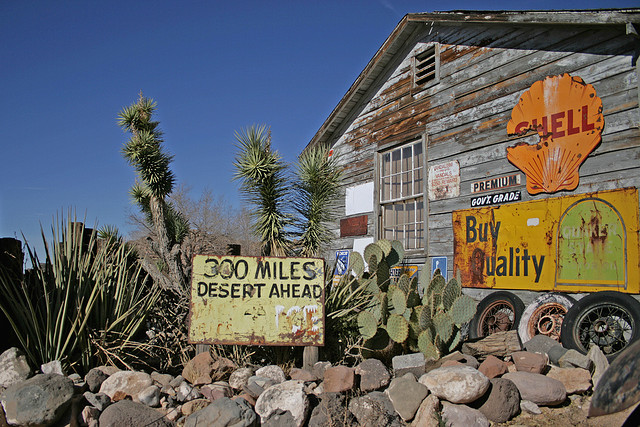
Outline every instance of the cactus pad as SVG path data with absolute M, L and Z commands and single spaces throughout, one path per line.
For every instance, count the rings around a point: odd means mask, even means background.
M 375 243 L 371 243 L 365 247 L 364 254 L 364 259 L 367 264 L 378 263 L 382 259 L 384 255 L 382 251 L 379 246 Z M 371 265 L 370 268 L 371 271 Z
M 419 334 L 418 339 L 418 347 L 421 352 L 425 355 L 425 358 L 438 359 L 439 357 L 439 353 L 437 348 L 434 344 L 434 340 L 432 334 L 430 330 L 424 330 Z
M 406 301 L 406 296 L 403 291 L 396 286 L 390 286 L 388 291 L 390 309 L 391 313 L 398 314 L 403 314 L 407 308 Z
M 372 338 L 376 333 L 378 327 L 378 323 L 374 315 L 367 311 L 363 311 L 358 314 L 357 321 L 360 334 L 362 335 L 364 339 L 368 339 Z
M 398 279 L 397 282 L 397 286 L 404 291 L 407 295 L 410 289 L 411 283 L 411 282 L 409 278 L 406 274 L 402 274 Z
M 398 265 L 402 260 L 404 256 L 404 249 L 402 243 L 396 240 L 391 242 L 392 250 L 387 254 L 387 258 L 388 262 L 391 267 Z
M 454 325 L 449 314 L 445 313 L 440 313 L 432 318 L 436 333 L 444 342 L 448 341 L 452 334 Z
M 446 284 L 446 282 L 443 276 L 438 274 L 436 274 L 429 284 L 425 293 L 425 295 L 431 296 L 433 294 L 441 294 L 441 293 L 444 288 Z
M 380 289 L 384 290 L 388 287 L 389 283 L 390 276 L 388 263 L 385 259 L 381 259 L 377 265 L 376 269 L 377 275 L 376 274 L 377 279 L 377 283 Z
M 467 295 L 461 295 L 454 301 L 451 307 L 450 312 L 451 317 L 455 325 L 459 326 L 467 322 L 471 321 L 476 312 L 476 302 L 472 298 Z
M 376 242 L 376 243 L 382 251 L 385 257 L 389 255 L 392 249 L 392 245 L 391 242 L 385 239 L 381 239 L 377 241 Z
M 442 293 L 442 303 L 445 310 L 449 310 L 451 306 L 457 297 L 461 295 L 461 288 L 458 283 L 455 279 L 451 279 L 444 287 Z
M 421 329 L 427 329 L 431 324 L 432 323 L 431 318 L 431 310 L 429 306 L 422 306 L 422 308 L 419 312 L 418 322 Z
M 362 257 L 359 253 L 355 251 L 351 251 L 350 258 L 350 269 L 359 277 L 363 274 L 364 270 L 364 262 Z
M 391 314 L 388 319 L 386 329 L 389 336 L 392 340 L 398 343 L 402 343 L 406 340 L 408 336 L 409 326 L 407 320 L 401 315 L 395 314 Z

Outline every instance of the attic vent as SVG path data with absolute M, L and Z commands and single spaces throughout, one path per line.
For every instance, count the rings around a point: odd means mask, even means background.
M 439 61 L 438 52 L 435 44 L 426 50 L 418 54 L 414 58 L 414 86 L 423 86 L 429 82 L 438 81 L 438 77 Z

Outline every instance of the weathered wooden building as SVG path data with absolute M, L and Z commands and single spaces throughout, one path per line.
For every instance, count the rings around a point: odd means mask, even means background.
M 477 224 L 461 211 L 491 205 L 495 207 L 520 206 L 519 202 L 537 201 L 626 188 L 631 195 L 622 201 L 603 203 L 629 212 L 619 214 L 625 230 L 623 278 L 615 282 L 615 290 L 638 293 L 638 189 L 640 185 L 640 116 L 639 99 L 640 9 L 577 11 L 462 11 L 407 14 L 398 24 L 308 144 L 329 144 L 344 166 L 344 191 L 334 244 L 328 257 L 335 257 L 335 250 L 362 250 L 367 243 L 383 238 L 403 241 L 410 264 L 444 267 L 450 278 L 462 269 L 463 284 L 480 300 L 491 288 L 527 289 L 527 285 L 510 286 L 493 278 L 501 273 L 515 277 L 513 258 L 531 278 L 528 289 L 585 292 L 581 287 L 571 288 L 578 279 L 563 282 L 554 269 L 549 280 L 535 280 L 526 239 L 512 243 L 510 260 L 496 266 L 494 235 L 494 258 L 484 251 L 480 258 L 486 273 L 474 283 L 466 249 L 473 238 L 495 234 L 500 223 Z M 558 253 L 563 238 L 557 230 L 548 240 L 547 265 L 562 266 Z M 573 138 L 572 148 L 559 143 Z M 599 291 L 614 282 L 603 280 Z M 572 176 L 560 176 L 570 168 Z M 537 207 L 551 213 L 551 207 Z M 542 268 L 542 254 L 536 262 Z M 560 218 L 551 218 L 556 225 Z

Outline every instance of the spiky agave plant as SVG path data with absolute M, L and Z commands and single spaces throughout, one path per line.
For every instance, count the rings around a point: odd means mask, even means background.
M 288 199 L 288 185 L 285 175 L 286 166 L 278 152 L 272 149 L 270 134 L 268 128 L 264 126 L 253 126 L 236 133 L 237 147 L 238 151 L 234 163 L 236 170 L 233 178 L 241 181 L 241 190 L 248 201 L 255 207 L 254 216 L 256 231 L 262 243 L 262 255 L 267 256 L 285 256 L 289 254 L 290 244 L 287 228 L 291 223 L 291 217 L 286 210 L 286 206 Z

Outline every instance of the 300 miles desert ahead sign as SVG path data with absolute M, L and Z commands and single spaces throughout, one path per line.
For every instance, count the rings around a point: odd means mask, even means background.
M 324 260 L 313 258 L 296 258 L 217 256 L 196 255 L 193 260 L 189 333 L 189 341 L 193 343 L 258 345 L 324 345 Z

